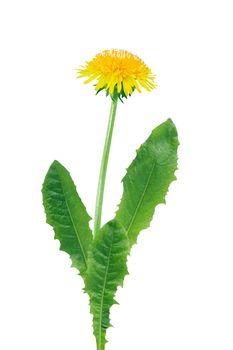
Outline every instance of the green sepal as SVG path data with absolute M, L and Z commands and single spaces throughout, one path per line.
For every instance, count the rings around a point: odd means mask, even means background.
M 111 98 L 114 102 L 117 98 L 118 99 L 123 103 L 124 103 L 123 98 L 128 99 L 126 98 L 130 97 L 135 90 L 135 87 L 132 88 L 132 92 L 127 96 L 126 95 L 123 88 L 123 84 L 122 83 L 122 87 L 120 92 L 118 92 L 117 85 L 115 85 L 114 90 L 115 91 L 111 94 L 110 94 L 109 89 L 108 87 L 107 89 L 107 85 L 105 85 L 97 90 L 96 95 L 100 93 L 102 90 L 106 90 L 106 97 L 108 97 L 110 95 Z M 96 86 L 96 85 L 97 84 L 93 85 Z

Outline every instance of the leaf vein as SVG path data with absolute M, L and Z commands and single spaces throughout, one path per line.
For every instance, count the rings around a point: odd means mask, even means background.
M 112 239 L 110 248 L 108 257 L 107 264 L 105 272 L 104 282 L 101 297 L 100 310 L 99 319 L 100 317 L 99 326 L 99 334 L 98 338 L 99 340 L 98 344 L 99 350 L 101 350 L 101 340 L 102 342 L 101 335 L 102 322 L 103 312 L 103 308 L 104 296 L 107 280 L 108 271 L 109 269 L 110 259 L 113 243 L 113 233 L 112 235 Z
M 58 173 L 58 176 L 60 180 L 61 187 L 64 197 L 65 202 L 70 218 L 75 231 L 75 233 L 77 237 L 81 250 L 84 260 L 86 267 L 87 269 L 87 258 L 84 251 L 82 243 L 80 238 L 78 229 L 77 228 L 73 219 L 72 213 L 71 213 L 68 202 L 67 202 L 65 193 L 61 179 Z
M 132 217 L 132 218 L 127 229 L 126 230 L 126 234 L 128 234 L 132 226 L 133 222 L 134 222 L 139 209 L 140 209 L 142 202 L 148 187 L 156 164 L 156 159 L 154 162 L 151 170 L 146 184 L 144 189 L 137 206 L 136 207 L 134 214 Z

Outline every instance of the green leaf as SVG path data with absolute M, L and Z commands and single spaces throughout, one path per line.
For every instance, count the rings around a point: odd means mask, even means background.
M 127 173 L 123 179 L 123 195 L 116 216 L 116 220 L 124 227 L 129 239 L 131 247 L 136 242 L 139 232 L 149 226 L 153 216 L 155 208 L 159 203 L 165 203 L 165 197 L 171 182 L 177 178 L 173 175 L 177 167 L 177 149 L 179 145 L 176 128 L 171 119 L 168 120 L 153 130 L 150 136 L 137 152 L 137 156 L 127 170 Z
M 128 273 L 127 270 L 126 261 L 129 248 L 128 239 L 123 228 L 115 221 L 110 221 L 97 233 L 93 241 L 92 248 L 90 252 L 89 264 L 85 281 L 86 286 L 85 291 L 90 295 L 90 304 L 91 312 L 93 315 L 93 326 L 97 344 L 97 350 L 102 350 L 105 348 L 106 340 L 106 331 L 110 326 L 110 308 L 112 305 L 117 303 L 114 299 L 115 294 L 118 286 L 123 284 L 124 277 Z
M 54 161 L 50 167 L 44 181 L 42 190 L 43 198 L 43 202 L 47 219 L 47 223 L 53 227 L 55 234 L 55 239 L 60 240 L 60 249 L 68 253 L 72 261 L 72 266 L 77 268 L 79 271 L 81 276 L 84 277 L 87 269 L 87 262 L 89 249 L 92 241 L 92 234 L 89 225 L 90 217 L 87 213 L 85 208 L 77 192 L 73 181 L 68 171 L 58 161 Z

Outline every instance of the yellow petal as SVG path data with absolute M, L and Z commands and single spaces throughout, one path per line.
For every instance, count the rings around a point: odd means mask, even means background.
M 97 84 L 95 88 L 98 92 L 99 89 L 104 87 L 112 95 L 116 86 L 118 94 L 121 94 L 122 88 L 126 96 L 127 96 L 133 92 L 134 88 L 139 92 L 141 92 L 141 86 L 147 90 L 150 91 L 156 87 L 154 81 L 155 77 L 151 71 L 139 57 L 125 50 L 117 50 L 115 49 L 111 50 L 106 50 L 101 53 L 96 55 L 93 59 L 77 70 L 78 77 L 88 77 L 84 82 L 87 83 L 91 82 L 97 78 Z

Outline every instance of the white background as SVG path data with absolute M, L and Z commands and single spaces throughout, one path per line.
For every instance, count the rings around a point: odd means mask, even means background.
M 151 228 L 142 233 L 129 261 L 130 276 L 126 278 L 124 288 L 118 291 L 117 298 L 121 305 L 112 308 L 112 321 L 114 328 L 109 329 L 107 350 L 131 349 L 180 350 L 233 350 L 233 284 L 232 163 L 233 143 L 232 139 L 233 115 L 232 86 L 233 82 L 232 23 L 231 1 L 221 0 L 135 1 L 20 0 L 4 0 L 0 6 L 1 59 L 0 70 L 1 100 L 0 155 L 1 168 L 0 177 L 1 228 L 0 249 L 1 287 L 0 312 L 1 326 L 0 349 L 5 350 L 42 350 L 95 349 L 87 298 L 82 291 L 83 283 L 75 270 L 70 268 L 70 261 L 67 255 L 59 250 L 58 242 L 54 241 L 51 227 L 45 224 L 45 217 L 41 201 L 41 184 L 51 162 L 56 158 L 69 169 L 90 215 L 93 215 L 96 188 L 100 161 L 110 102 L 103 94 L 96 97 L 92 85 L 83 85 L 82 80 L 76 80 L 74 69 L 103 49 L 122 48 L 139 55 L 157 76 L 158 88 L 150 93 L 134 94 L 118 111 L 109 167 L 104 210 L 104 221 L 112 218 L 122 192 L 120 181 L 140 144 L 146 139 L 154 127 L 170 116 L 176 124 L 180 139 L 178 180 L 171 185 L 166 204 L 158 207 Z

